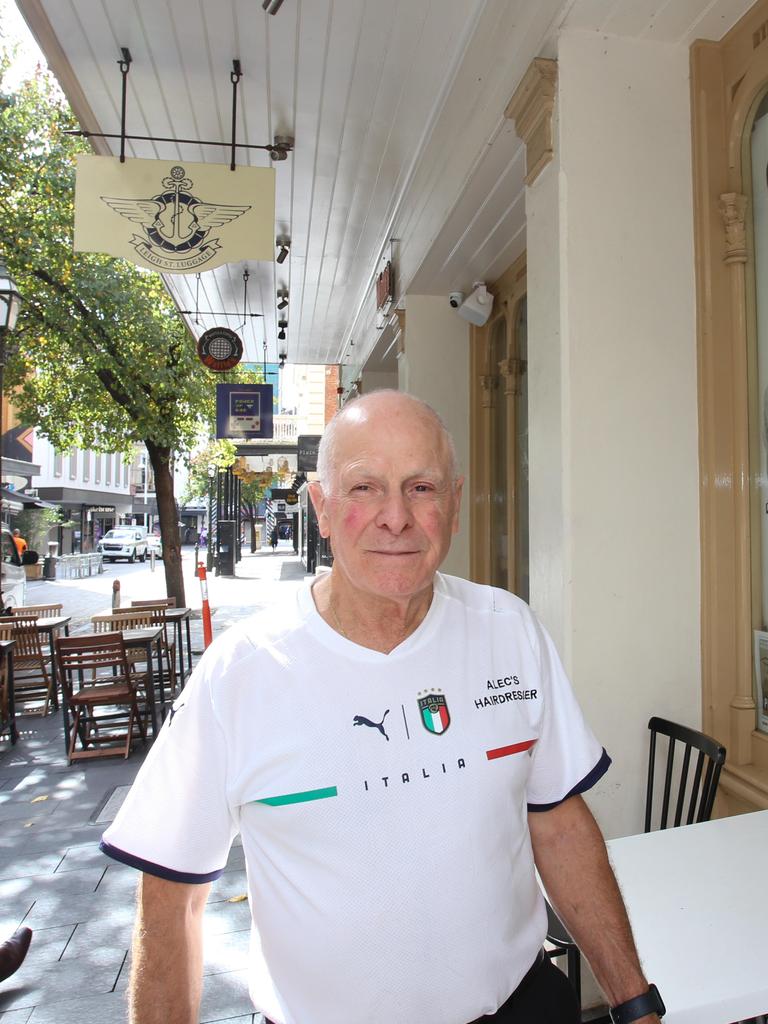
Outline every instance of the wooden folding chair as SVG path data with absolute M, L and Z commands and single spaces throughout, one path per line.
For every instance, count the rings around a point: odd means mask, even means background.
M 23 619 L 34 622 L 42 618 L 55 618 L 62 615 L 63 605 L 59 603 L 56 604 L 25 605 L 11 608 L 11 616 L 15 619 Z M 48 641 L 48 635 L 41 637 L 41 647 L 46 657 L 53 659 L 54 653 L 52 646 Z
M 90 618 L 95 633 L 104 633 L 135 629 L 148 629 L 154 625 L 152 610 L 125 608 L 127 609 L 117 609 L 110 613 L 95 615 Z M 143 700 L 147 699 L 146 685 L 148 670 L 145 651 L 141 649 L 128 649 L 126 653 L 128 664 L 134 675 L 136 685 Z
M 47 714 L 51 703 L 54 699 L 53 680 L 35 623 L 37 619 L 33 621 L 23 617 L 9 616 L 0 623 L 0 637 L 14 640 L 14 684 L 17 712 Z
M 131 601 L 131 607 L 160 606 L 176 608 L 177 604 L 175 597 L 168 597 L 164 598 L 161 598 L 145 600 L 135 600 Z
M 68 729 L 68 761 L 121 754 L 125 759 L 129 756 L 133 740 L 138 735 L 146 742 L 146 711 L 143 719 L 139 707 L 135 679 L 128 662 L 122 635 L 119 631 L 94 635 L 55 638 L 55 647 L 65 705 L 69 711 L 64 727 Z
M 176 598 L 167 598 L 154 601 L 131 601 L 131 608 L 152 613 L 152 624 L 162 626 L 163 632 L 161 644 L 162 654 L 166 668 L 170 691 L 170 699 L 173 699 L 176 692 L 176 645 L 173 630 L 169 631 L 166 615 L 166 609 L 170 607 L 176 607 Z
M 10 608 L 12 616 L 34 617 L 35 619 L 46 617 L 57 617 L 62 615 L 63 611 L 63 604 L 59 603 L 53 604 L 26 605 Z

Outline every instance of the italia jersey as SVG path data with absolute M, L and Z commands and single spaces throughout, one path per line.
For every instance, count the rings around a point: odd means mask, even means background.
M 233 628 L 211 645 L 173 709 L 101 847 L 112 857 L 158 876 L 184 882 L 206 882 L 222 873 L 234 835 L 242 834 L 252 915 L 251 994 L 257 1007 L 279 1024 L 460 1024 L 494 1011 L 508 998 L 534 960 L 546 933 L 546 910 L 535 877 L 527 817 L 593 785 L 611 763 L 585 723 L 551 641 L 525 604 L 506 592 L 438 574 L 429 611 L 417 630 L 388 655 L 357 646 L 327 625 L 315 608 L 309 582 L 286 605 L 260 613 Z

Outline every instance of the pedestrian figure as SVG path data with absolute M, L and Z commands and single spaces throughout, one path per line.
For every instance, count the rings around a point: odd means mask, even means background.
M 276 525 L 271 532 L 270 543 L 274 553 L 276 549 L 278 544 L 278 530 Z
M 13 540 L 20 559 L 29 547 L 26 541 L 21 535 L 19 528 L 13 530 Z

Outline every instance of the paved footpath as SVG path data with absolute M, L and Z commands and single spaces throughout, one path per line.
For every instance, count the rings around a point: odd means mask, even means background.
M 136 872 L 105 857 L 98 849 L 99 839 L 145 755 L 140 741 L 131 757 L 66 764 L 60 714 L 20 717 L 20 738 L 15 746 L 0 738 L 0 942 L 23 922 L 35 931 L 29 953 L 20 970 L 0 985 L 0 1024 L 126 1024 L 125 994 L 128 980 Z M 225 873 L 213 885 L 205 917 L 205 977 L 200 1023 L 257 1024 L 262 1015 L 253 1013 L 247 992 L 246 969 L 250 918 L 242 851 L 237 844 L 231 852 Z M 289 548 L 244 555 L 235 579 L 211 578 L 209 590 L 215 636 L 238 620 L 300 586 L 305 570 Z M 114 577 L 120 579 L 123 606 L 132 598 L 164 595 L 164 578 L 160 562 L 152 574 L 147 566 L 114 564 L 103 575 L 92 579 L 31 583 L 27 603 L 62 602 L 75 632 L 87 629 L 90 616 L 109 607 Z M 200 609 L 200 587 L 193 575 L 193 550 L 184 548 L 184 567 L 188 605 Z M 193 618 L 193 653 L 202 652 L 202 623 Z

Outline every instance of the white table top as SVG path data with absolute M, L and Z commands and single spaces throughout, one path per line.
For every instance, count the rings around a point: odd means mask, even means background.
M 646 976 L 657 984 L 667 1008 L 664 1024 L 727 1024 L 768 1012 L 768 914 L 766 910 L 766 855 L 768 851 L 768 810 L 609 841 L 608 849 L 627 907 Z

